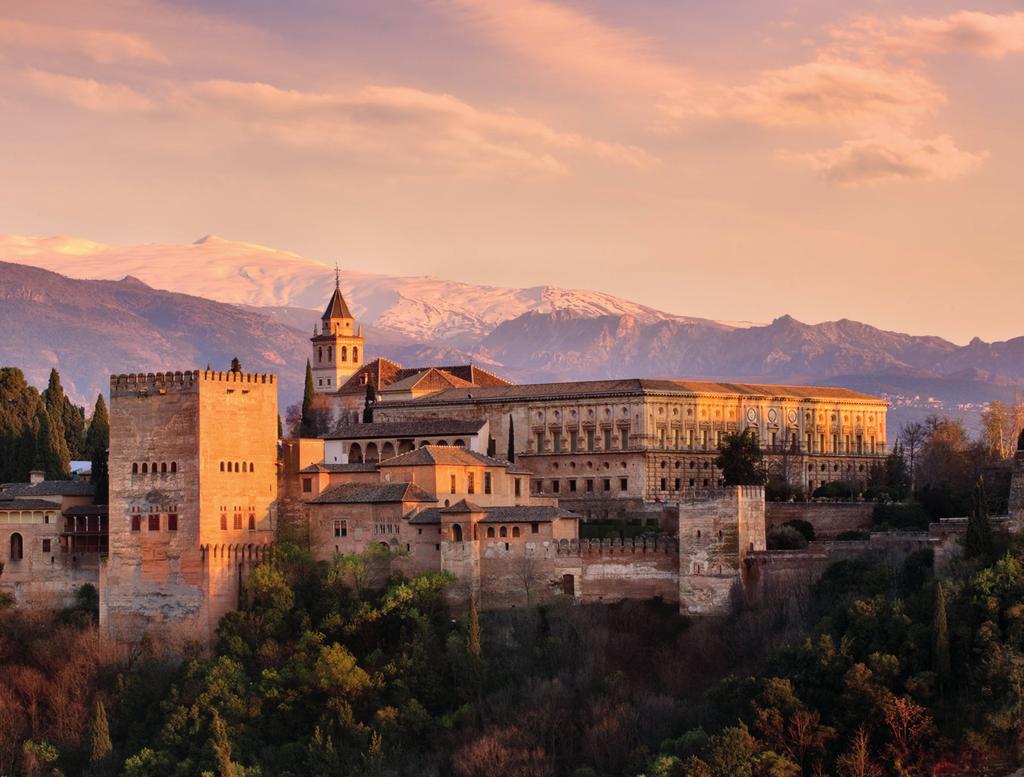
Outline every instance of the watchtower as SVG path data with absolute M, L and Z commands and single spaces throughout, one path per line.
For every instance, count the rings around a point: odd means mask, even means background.
M 336 269 L 336 287 L 322 316 L 319 332 L 315 327 L 311 341 L 313 350 L 312 359 L 312 371 L 315 391 L 319 393 L 335 392 L 362 366 L 364 341 L 361 324 L 358 328 L 340 289 L 340 275 Z

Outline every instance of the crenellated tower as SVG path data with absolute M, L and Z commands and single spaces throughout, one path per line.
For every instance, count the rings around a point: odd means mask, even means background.
M 364 341 L 361 325 L 358 328 L 340 289 L 340 274 L 336 267 L 336 286 L 322 317 L 319 331 L 315 329 L 311 339 L 313 350 L 311 363 L 315 390 L 319 393 L 334 393 L 362 366 Z

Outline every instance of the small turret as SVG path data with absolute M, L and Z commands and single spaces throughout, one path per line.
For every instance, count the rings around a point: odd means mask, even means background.
M 340 270 L 335 266 L 335 288 L 321 318 L 321 326 L 318 334 L 315 326 L 311 341 L 313 345 L 312 365 L 315 390 L 319 393 L 336 392 L 350 376 L 356 372 L 362 364 L 363 348 L 363 339 L 361 325 L 357 330 L 355 320 L 340 288 Z

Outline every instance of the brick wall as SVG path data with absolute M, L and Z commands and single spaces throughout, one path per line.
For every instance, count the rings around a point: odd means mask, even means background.
M 803 520 L 808 522 L 814 527 L 816 539 L 833 539 L 842 532 L 870 530 L 872 526 L 872 512 L 875 504 L 867 502 L 848 503 L 784 502 L 766 502 L 766 525 L 768 529 L 784 524 L 792 520 Z

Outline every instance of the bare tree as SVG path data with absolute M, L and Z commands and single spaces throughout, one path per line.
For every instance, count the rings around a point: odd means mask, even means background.
M 903 426 L 898 436 L 898 440 L 902 443 L 907 455 L 910 470 L 911 492 L 916 490 L 917 457 L 928 436 L 925 426 L 919 422 L 911 422 Z

